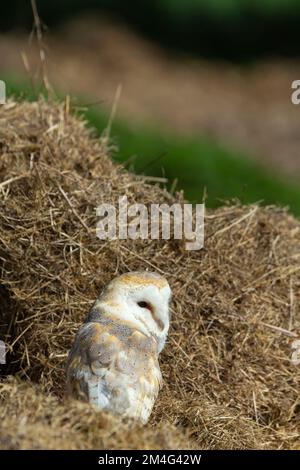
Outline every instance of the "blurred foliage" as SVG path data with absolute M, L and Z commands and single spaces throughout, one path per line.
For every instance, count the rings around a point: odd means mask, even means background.
M 264 204 L 276 204 L 282 206 L 289 206 L 292 212 L 300 217 L 300 189 L 257 164 L 245 153 L 230 149 L 226 146 L 204 136 L 188 137 L 162 133 L 155 127 L 130 125 L 123 121 L 117 120 L 112 124 L 111 139 L 114 144 L 112 155 L 116 161 L 122 163 L 129 169 L 137 173 L 168 178 L 167 186 L 170 190 L 177 179 L 176 190 L 183 189 L 186 198 L 192 202 L 200 202 L 205 198 L 208 207 L 218 207 L 228 200 L 237 199 L 246 204 L 260 201 Z M 85 114 L 89 122 L 100 134 L 106 126 L 108 121 L 107 115 L 96 110 L 89 109 Z
M 46 24 L 52 27 L 75 15 L 93 10 L 112 14 L 124 20 L 149 37 L 175 50 L 199 54 L 209 57 L 219 57 L 231 60 L 245 61 L 268 55 L 296 56 L 300 54 L 300 43 L 298 37 L 300 22 L 300 0 L 131 0 L 127 2 L 120 0 L 37 0 L 38 7 L 41 17 Z M 1 5 L 0 29 L 5 30 L 18 26 L 32 28 L 32 18 L 30 0 L 12 0 Z
M 274 204 L 288 206 L 295 215 L 300 216 L 300 188 L 291 184 L 283 178 L 267 170 L 256 163 L 246 153 L 240 153 L 210 139 L 200 136 L 194 138 L 162 133 L 156 127 L 131 125 L 123 120 L 115 119 L 110 132 L 111 142 L 111 154 L 114 159 L 132 171 L 142 174 L 168 178 L 167 188 L 171 188 L 175 180 L 177 180 L 176 190 L 183 189 L 186 198 L 193 202 L 199 202 L 203 201 L 203 195 L 207 195 L 206 203 L 208 207 L 216 207 L 231 199 L 238 199 L 245 204 L 260 201 L 265 204 Z M 108 125 L 109 118 L 107 112 L 100 108 L 90 107 L 87 111 L 78 108 L 78 112 L 84 116 L 100 137 Z M 6 77 L 8 95 L 14 94 L 18 99 L 36 99 L 36 94 L 29 85 L 20 84 L 17 79 Z

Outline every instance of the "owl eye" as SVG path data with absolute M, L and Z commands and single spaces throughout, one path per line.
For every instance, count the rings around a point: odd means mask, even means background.
M 150 304 L 144 301 L 140 301 L 139 303 L 138 301 L 138 306 L 142 308 L 145 308 L 151 311 L 152 309 Z

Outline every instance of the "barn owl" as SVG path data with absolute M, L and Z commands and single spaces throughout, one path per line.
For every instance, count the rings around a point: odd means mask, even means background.
M 161 373 L 157 357 L 164 347 L 169 327 L 169 304 L 171 293 L 169 285 L 165 278 L 155 273 L 145 272 L 129 272 L 112 280 L 96 301 L 91 309 L 85 322 L 79 329 L 73 346 L 69 354 L 67 365 L 67 390 L 71 395 L 88 401 L 99 409 L 124 417 L 131 418 L 146 424 L 150 415 L 161 384 Z

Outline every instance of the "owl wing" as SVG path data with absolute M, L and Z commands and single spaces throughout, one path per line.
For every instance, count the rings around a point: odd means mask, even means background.
M 121 325 L 110 328 L 97 322 L 91 322 L 82 326 L 77 335 L 74 346 L 70 353 L 67 366 L 67 388 L 70 394 L 77 398 L 86 400 L 100 409 L 110 411 L 116 414 L 132 417 L 146 422 L 150 414 L 161 384 L 161 376 L 156 353 L 156 346 L 153 340 L 138 332 L 130 329 L 124 335 L 124 329 Z
M 115 336 L 108 332 L 104 326 L 99 323 L 92 322 L 86 324 L 81 327 L 78 333 L 73 347 L 69 355 L 67 366 L 67 391 L 77 398 L 86 400 L 95 405 L 99 408 L 104 409 L 108 407 L 111 392 L 106 383 L 112 369 L 113 363 L 119 349 Z

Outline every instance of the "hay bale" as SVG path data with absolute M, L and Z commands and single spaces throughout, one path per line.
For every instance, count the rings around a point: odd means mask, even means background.
M 94 139 L 84 122 L 68 113 L 63 104 L 50 104 L 40 101 L 32 104 L 11 102 L 0 108 L 0 254 L 1 280 L 0 333 L 11 347 L 9 368 L 3 372 L 16 374 L 21 382 L 10 383 L 4 378 L 0 391 L 1 407 L 0 446 L 23 448 L 80 448 L 84 447 L 135 448 L 194 447 L 211 448 L 290 448 L 299 446 L 299 368 L 291 364 L 291 342 L 300 325 L 298 302 L 300 290 L 300 270 L 299 259 L 300 223 L 280 208 L 235 205 L 207 213 L 206 221 L 206 243 L 202 251 L 186 252 L 179 241 L 126 241 L 100 242 L 95 235 L 96 219 L 95 208 L 102 202 L 117 203 L 119 195 L 126 194 L 130 202 L 156 203 L 180 201 L 181 195 L 174 196 L 113 164 L 109 157 L 109 143 L 106 137 Z M 103 286 L 118 273 L 146 268 L 159 270 L 165 274 L 174 292 L 172 325 L 167 346 L 161 358 L 164 384 L 149 424 L 136 434 L 123 424 L 124 437 L 114 435 L 102 422 L 113 419 L 91 410 L 87 405 L 64 401 L 65 359 L 77 329 Z M 20 416 L 26 432 L 17 433 Z M 33 382 L 38 388 L 38 392 L 32 392 Z M 169 438 L 164 438 L 166 428 Z
M 5 432 L 0 433 L 0 449 L 55 449 L 59 448 L 68 449 L 122 449 L 126 448 L 133 449 L 171 449 L 176 448 L 185 449 L 188 442 L 187 433 L 181 432 L 172 425 L 163 423 L 157 425 L 154 433 L 152 427 L 143 427 L 139 425 L 130 426 L 107 414 L 95 412 L 89 405 L 75 401 L 59 402 L 56 396 L 47 395 L 31 384 L 10 380 L 0 385 L 0 395 L 3 405 L 0 412 L 2 421 L 1 426 Z

